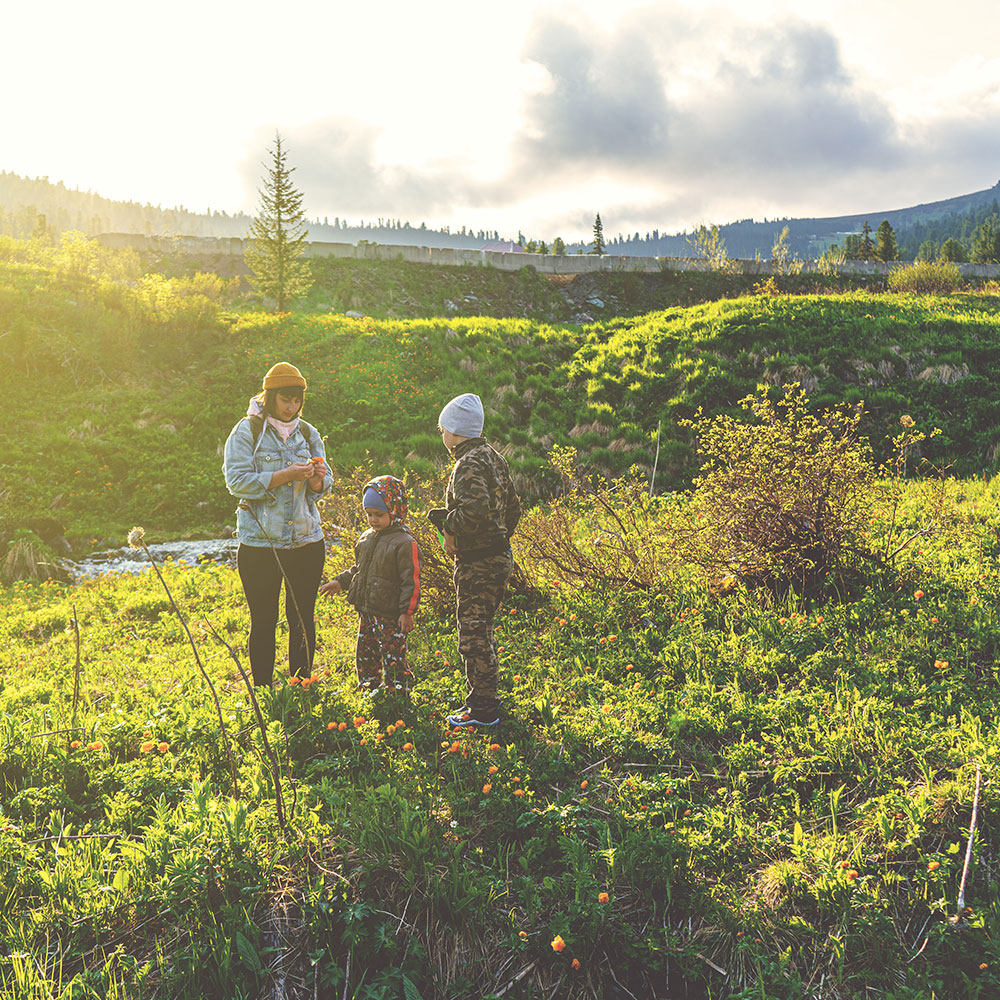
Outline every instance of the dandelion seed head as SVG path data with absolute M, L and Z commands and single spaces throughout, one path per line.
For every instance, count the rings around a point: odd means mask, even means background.
M 143 546 L 145 531 L 143 527 L 139 526 L 134 526 L 129 532 L 127 538 L 127 542 L 130 548 L 134 549 L 138 549 Z

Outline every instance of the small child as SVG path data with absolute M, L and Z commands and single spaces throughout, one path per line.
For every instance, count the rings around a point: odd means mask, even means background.
M 362 503 L 369 526 L 355 544 L 355 565 L 319 589 L 323 595 L 334 595 L 346 591 L 348 600 L 360 613 L 356 650 L 356 668 L 360 688 L 370 692 L 383 684 L 391 692 L 406 694 L 412 675 L 407 663 L 406 636 L 414 627 L 413 617 L 419 601 L 420 585 L 419 546 L 404 523 L 408 507 L 403 481 L 386 475 L 371 479 L 362 490 Z
M 457 603 L 458 649 L 466 668 L 467 694 L 465 706 L 446 717 L 450 726 L 488 728 L 499 723 L 499 659 L 492 625 L 514 566 L 510 540 L 522 510 L 505 460 L 482 436 L 485 416 L 480 397 L 468 392 L 452 399 L 441 411 L 438 424 L 444 445 L 456 460 L 446 491 L 446 508 L 434 508 L 428 515 L 444 536 L 445 549 L 456 558 L 454 575 Z

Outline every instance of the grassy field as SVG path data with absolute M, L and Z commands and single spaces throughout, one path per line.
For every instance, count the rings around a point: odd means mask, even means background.
M 276 316 L 250 310 L 233 283 L 208 274 L 168 277 L 144 271 L 138 259 L 81 240 L 50 249 L 10 240 L 0 246 L 0 321 L 8 334 L 0 340 L 0 385 L 10 395 L 44 389 L 31 411 L 0 428 L 0 537 L 45 520 L 56 522 L 77 552 L 117 538 L 141 517 L 159 537 L 218 533 L 233 521 L 233 504 L 220 479 L 221 446 L 265 370 L 277 359 L 294 360 L 311 380 L 305 414 L 325 434 L 334 467 L 345 471 L 367 458 L 396 474 L 429 475 L 446 461 L 433 427 L 441 404 L 459 391 L 477 390 L 487 406 L 487 434 L 507 454 L 523 497 L 547 497 L 556 486 L 546 458 L 553 445 L 576 447 L 582 465 L 597 475 L 620 475 L 635 465 L 663 491 L 684 487 L 697 469 L 690 433 L 677 423 L 701 407 L 708 413 L 735 412 L 736 402 L 762 382 L 778 393 L 783 382 L 800 381 L 817 405 L 865 400 L 864 430 L 880 455 L 902 412 L 943 433 L 925 445 L 925 455 L 963 475 L 994 474 L 1000 443 L 995 372 L 1000 359 L 999 298 L 984 291 L 929 298 L 857 292 L 833 295 L 750 295 L 576 326 L 541 320 L 549 306 L 528 296 L 533 318 L 470 316 L 412 319 L 357 319 L 321 310 Z M 437 283 L 461 278 L 425 265 L 427 308 L 439 305 Z M 348 275 L 360 287 L 385 287 L 384 262 L 352 262 L 379 266 L 364 278 Z M 418 277 L 404 268 L 407 287 L 416 295 Z M 483 269 L 481 280 L 510 279 Z M 529 291 L 545 279 L 528 276 Z
M 672 997 L 705 1000 L 986 1000 L 1000 995 L 999 801 L 997 787 L 1000 634 L 996 390 L 998 298 L 982 291 L 935 298 L 858 293 L 744 296 L 578 326 L 510 315 L 356 319 L 320 310 L 275 316 L 250 309 L 235 284 L 209 274 L 150 274 L 136 257 L 70 239 L 56 249 L 0 240 L 0 383 L 9 399 L 43 398 L 0 428 L 0 539 L 11 552 L 28 531 L 63 530 L 79 551 L 143 523 L 151 540 L 222 530 L 233 510 L 221 483 L 219 447 L 270 363 L 292 359 L 310 378 L 305 415 L 323 431 L 339 479 L 326 511 L 331 539 L 352 525 L 358 485 L 371 472 L 406 471 L 426 558 L 425 601 L 410 646 L 417 681 L 408 701 L 365 700 L 353 684 L 353 613 L 340 599 L 321 603 L 315 680 L 260 692 L 260 718 L 241 676 L 248 618 L 233 569 L 165 564 L 162 578 L 105 576 L 73 587 L 50 579 L 0 585 L 0 1000 L 309 997 L 403 998 Z M 861 427 L 880 461 L 900 426 L 943 432 L 910 445 L 899 463 L 846 483 L 869 491 L 842 522 L 837 559 L 801 587 L 765 570 L 752 587 L 739 557 L 721 578 L 718 545 L 743 538 L 701 494 L 681 492 L 698 468 L 696 411 L 749 420 L 737 401 L 762 383 L 776 397 L 785 381 L 802 383 L 815 406 L 866 401 Z M 514 542 L 524 573 L 497 624 L 506 719 L 495 735 L 450 732 L 442 717 L 463 699 L 446 562 L 434 551 L 421 510 L 437 500 L 446 457 L 433 427 L 441 402 L 470 387 L 485 399 L 490 437 L 507 455 L 530 510 Z M 573 490 L 564 462 L 571 447 L 583 476 L 632 475 L 594 495 Z M 742 489 L 758 489 L 786 457 L 763 452 Z M 814 537 L 819 519 L 790 508 L 774 521 Z M 815 428 L 792 468 L 807 470 L 826 454 Z M 924 456 L 966 478 L 914 475 Z M 978 773 L 982 779 L 970 865 L 963 875 Z M 790 496 L 796 476 L 776 471 L 775 495 Z M 349 545 L 331 548 L 327 574 L 340 570 Z M 647 496 L 654 459 L 661 496 Z M 427 287 L 427 302 L 454 291 Z
M 424 613 L 410 644 L 418 680 L 410 703 L 364 701 L 354 688 L 351 659 L 353 617 L 339 600 L 321 607 L 316 679 L 308 690 L 283 683 L 262 699 L 268 742 L 276 757 L 285 823 L 276 814 L 274 771 L 236 666 L 212 629 L 241 652 L 247 617 L 233 570 L 166 565 L 163 573 L 217 691 L 234 757 L 238 796 L 213 702 L 164 590 L 153 576 L 105 577 L 73 588 L 53 583 L 18 583 L 3 590 L 0 781 L 0 997 L 260 997 L 281 988 L 301 997 L 663 996 L 737 998 L 988 998 L 1000 991 L 997 759 L 997 487 L 954 481 L 908 486 L 893 528 L 886 511 L 870 526 L 873 538 L 920 530 L 934 510 L 939 530 L 902 552 L 897 565 L 805 602 L 736 589 L 722 596 L 692 572 L 665 576 L 655 592 L 570 583 L 535 569 L 533 588 L 511 598 L 498 627 L 508 719 L 495 736 L 448 732 L 440 718 L 464 694 L 449 615 Z M 963 912 L 956 911 L 977 766 L 985 778 Z M 75 709 L 76 617 L 82 670 Z

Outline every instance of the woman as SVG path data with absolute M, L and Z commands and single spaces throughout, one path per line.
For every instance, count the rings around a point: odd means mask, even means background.
M 310 677 L 315 644 L 314 608 L 326 552 L 317 501 L 332 486 L 332 475 L 325 462 L 325 447 L 317 430 L 301 418 L 306 381 L 295 366 L 284 362 L 274 365 L 263 378 L 262 392 L 250 399 L 247 415 L 235 425 L 226 443 L 223 469 L 228 490 L 240 500 L 237 511 L 238 569 L 251 616 L 248 650 L 254 682 L 258 687 L 272 684 L 275 658 L 275 640 L 281 585 L 285 581 L 285 614 L 288 625 L 288 654 L 290 675 Z

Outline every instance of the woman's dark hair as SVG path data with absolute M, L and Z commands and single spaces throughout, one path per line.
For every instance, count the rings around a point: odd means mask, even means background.
M 300 401 L 304 404 L 304 391 L 300 387 L 290 387 L 274 388 L 263 390 L 262 394 L 263 398 L 261 402 L 262 409 L 264 416 L 276 416 L 274 408 L 274 403 L 275 397 L 279 394 L 298 397 Z M 302 407 L 300 406 L 299 414 L 301 414 Z M 262 398 L 258 395 L 258 399 Z

